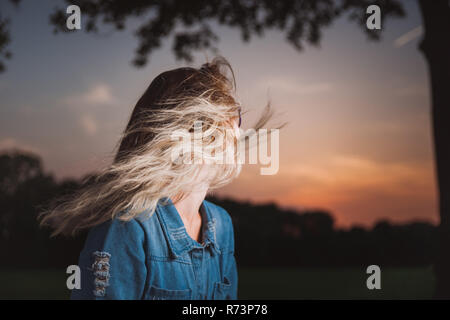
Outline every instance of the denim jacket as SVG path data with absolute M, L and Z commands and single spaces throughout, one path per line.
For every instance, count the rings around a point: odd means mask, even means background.
M 231 218 L 224 209 L 205 200 L 200 207 L 200 213 L 202 217 L 202 245 L 189 236 L 178 212 L 169 199 L 164 205 L 161 201 L 152 215 L 145 211 L 127 223 L 116 218 L 94 227 L 90 230 L 79 259 L 79 266 L 81 270 L 81 288 L 72 290 L 71 299 L 185 299 L 237 299 L 237 285 L 238 279 L 236 261 L 234 255 L 234 233 Z

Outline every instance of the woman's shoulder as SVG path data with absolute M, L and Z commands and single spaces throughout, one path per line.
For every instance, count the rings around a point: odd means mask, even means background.
M 232 220 L 230 215 L 227 210 L 220 206 L 209 201 L 205 200 L 204 201 L 205 205 L 207 206 L 210 212 L 213 219 L 217 220 L 221 223 L 227 225 L 231 225 L 232 227 Z
M 89 229 L 86 245 L 93 244 L 91 245 L 102 247 L 113 247 L 124 241 L 128 241 L 128 243 L 143 243 L 145 237 L 145 233 L 142 221 L 139 216 L 128 220 L 120 219 L 120 215 L 115 217 L 93 227 Z

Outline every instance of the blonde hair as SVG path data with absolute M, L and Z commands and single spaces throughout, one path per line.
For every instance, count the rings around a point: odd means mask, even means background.
M 164 198 L 178 199 L 192 190 L 201 167 L 172 161 L 171 156 L 174 149 L 179 147 L 180 141 L 172 139 L 172 133 L 177 130 L 187 130 L 191 132 L 195 121 L 202 121 L 202 130 L 222 133 L 230 128 L 232 119 L 239 116 L 240 104 L 234 96 L 236 85 L 233 70 L 225 58 L 217 57 L 198 68 L 180 68 L 164 72 L 156 77 L 137 103 L 132 113 L 127 126 L 120 139 L 120 145 L 112 164 L 102 170 L 88 183 L 72 194 L 55 199 L 40 215 L 41 225 L 53 227 L 52 237 L 59 234 L 74 235 L 81 230 L 95 226 L 116 217 L 126 221 L 134 218 L 144 211 L 153 213 L 159 201 Z M 214 189 L 227 184 L 239 174 L 240 164 L 236 160 L 234 164 L 215 165 L 214 175 L 209 182 L 209 188 Z M 257 127 L 262 127 L 271 116 L 269 103 L 266 111 L 257 123 Z M 236 144 L 236 136 L 227 135 L 226 145 Z M 214 139 L 209 139 L 204 145 L 214 147 Z M 224 68 L 231 70 L 232 78 L 228 77 Z

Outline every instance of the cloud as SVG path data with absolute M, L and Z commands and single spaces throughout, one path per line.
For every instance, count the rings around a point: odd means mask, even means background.
M 0 150 L 5 150 L 16 149 L 29 152 L 36 154 L 40 154 L 41 153 L 39 149 L 17 140 L 17 139 L 9 137 L 5 138 L 0 140 Z
M 393 221 L 404 221 L 414 219 L 422 219 L 435 221 L 436 210 L 435 205 L 435 186 L 432 163 L 414 162 L 389 162 L 375 161 L 369 158 L 361 156 L 344 154 L 338 154 L 331 157 L 322 159 L 306 165 L 296 164 L 284 169 L 298 181 L 298 185 L 292 188 L 279 198 L 280 202 L 292 206 L 301 205 L 308 207 L 321 207 L 328 208 L 334 213 L 339 225 L 349 225 L 353 223 L 370 224 L 382 218 L 388 218 Z
M 405 33 L 394 40 L 394 47 L 398 48 L 402 47 L 408 43 L 412 41 L 422 35 L 423 31 L 423 29 L 422 25 L 420 25 L 416 27 Z
M 95 120 L 91 115 L 87 114 L 82 114 L 79 120 L 79 122 L 83 130 L 87 135 L 92 136 L 96 134 L 97 132 L 97 128 L 98 128 L 97 124 Z
M 406 198 L 420 195 L 428 195 L 433 189 L 432 167 L 428 164 L 420 163 L 392 162 L 379 162 L 363 157 L 347 155 L 338 155 L 309 165 L 294 165 L 288 169 L 290 174 L 296 176 L 300 186 L 293 189 L 286 197 L 292 199 L 298 198 L 305 204 L 325 204 L 332 208 L 338 207 L 341 203 L 354 202 L 357 196 L 381 191 L 393 197 Z
M 427 173 L 429 168 L 419 164 L 415 164 L 399 162 L 391 162 L 387 163 L 374 161 L 368 158 L 350 155 L 336 155 L 328 160 L 323 166 L 314 166 L 300 171 L 303 175 L 307 175 L 314 178 L 327 185 L 342 185 L 353 186 L 357 188 L 372 187 L 382 187 L 386 190 L 388 189 L 393 192 L 407 191 L 397 187 L 411 181 L 419 184 Z
M 76 119 L 78 125 L 86 135 L 93 136 L 98 132 L 99 124 L 96 119 L 102 119 L 101 114 L 105 112 L 102 108 L 94 108 L 98 106 L 112 106 L 116 100 L 112 93 L 112 89 L 105 83 L 97 83 L 84 92 L 68 96 L 63 99 L 63 103 L 69 107 L 69 112 L 73 113 L 73 119 Z
M 64 100 L 65 103 L 72 106 L 89 105 L 87 106 L 107 105 L 112 103 L 115 101 L 115 97 L 113 96 L 111 88 L 107 84 L 99 83 L 89 88 L 86 92 L 85 92 L 67 97 Z
M 300 94 L 304 95 L 309 94 L 321 94 L 326 93 L 332 91 L 333 87 L 331 83 L 326 82 L 308 83 L 302 83 L 296 79 L 287 77 L 279 76 L 275 76 L 273 77 L 268 77 L 260 80 L 257 84 L 258 87 L 266 89 L 268 88 L 272 90 L 281 91 L 284 93 L 295 94 Z
M 104 84 L 98 84 L 90 89 L 89 91 L 85 93 L 84 98 L 85 101 L 91 104 L 106 104 L 110 103 L 114 100 L 110 87 Z
M 84 91 L 79 91 L 61 98 L 56 102 L 63 107 L 53 110 L 47 110 L 49 116 L 60 119 L 61 123 L 75 127 L 82 136 L 87 136 L 92 137 L 98 134 L 105 132 L 104 129 L 109 130 L 113 129 L 116 130 L 117 122 L 117 118 L 120 114 L 120 110 L 117 109 L 120 101 L 117 97 L 113 95 L 113 91 L 111 87 L 104 83 L 96 83 Z M 22 112 L 25 114 L 29 111 L 24 109 Z M 40 110 L 38 115 L 43 116 Z

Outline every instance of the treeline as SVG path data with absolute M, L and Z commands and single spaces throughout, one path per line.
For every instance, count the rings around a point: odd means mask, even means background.
M 357 266 L 374 264 L 386 266 L 416 266 L 432 264 L 435 252 L 437 227 L 425 222 L 414 222 L 395 226 L 387 221 L 378 221 L 371 230 L 356 226 L 346 230 L 342 230 L 334 228 L 334 220 L 331 214 L 325 211 L 303 211 L 283 210 L 274 204 L 264 205 L 257 205 L 249 203 L 240 203 L 232 200 L 220 199 L 210 199 L 215 203 L 220 205 L 227 209 L 234 221 L 237 260 L 243 265 L 253 266 Z
M 346 230 L 335 229 L 333 216 L 329 212 L 321 211 L 303 211 L 283 210 L 274 204 L 260 205 L 228 199 L 211 198 L 213 202 L 224 207 L 232 217 L 235 230 L 236 256 L 240 266 L 357 266 L 375 264 L 386 266 L 411 266 L 432 264 L 436 243 L 436 227 L 428 223 L 418 222 L 401 225 L 393 225 L 386 221 L 380 221 L 371 229 L 356 227 Z M 44 172 L 40 158 L 36 155 L 19 151 L 10 151 L 0 154 L 0 268 L 18 267 L 33 268 L 66 267 L 71 264 L 76 264 L 86 236 L 86 232 L 74 238 L 50 238 L 50 230 L 39 228 L 36 218 L 40 207 L 58 196 L 72 192 L 81 186 L 88 179 L 56 181 L 52 175 Z

